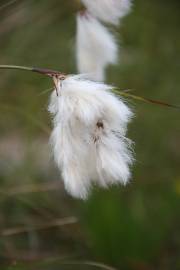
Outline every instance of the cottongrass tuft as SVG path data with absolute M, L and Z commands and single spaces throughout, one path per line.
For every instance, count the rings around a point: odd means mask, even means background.
M 115 39 L 108 29 L 104 26 L 96 19 L 87 12 L 77 14 L 77 27 L 76 50 L 76 55 L 77 61 L 78 73 L 87 74 L 87 78 L 92 80 L 99 81 L 104 81 L 105 77 L 105 71 L 106 67 L 110 64 L 116 64 L 118 57 L 118 47 Z
M 50 140 L 53 150 L 55 161 L 62 174 L 66 190 L 74 197 L 83 199 L 87 199 L 90 191 L 93 184 L 106 188 L 110 185 L 119 183 L 126 184 L 130 177 L 130 166 L 133 161 L 132 153 L 130 149 L 131 142 L 126 136 L 127 125 L 133 114 L 126 104 L 112 93 L 112 87 L 104 84 L 83 79 L 80 75 L 69 76 L 63 81 L 59 80 L 58 85 L 58 97 L 55 91 L 52 93 L 49 106 L 49 110 L 53 117 L 53 122 L 54 126 Z
M 104 22 L 110 23 L 116 25 L 118 25 L 121 18 L 125 16 L 131 11 L 132 1 L 130 0 L 82 0 L 82 2 L 91 14 Z

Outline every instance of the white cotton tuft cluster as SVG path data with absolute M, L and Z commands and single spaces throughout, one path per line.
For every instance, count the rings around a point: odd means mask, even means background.
M 53 117 L 53 121 L 54 127 L 51 138 L 51 143 L 53 150 L 55 160 L 59 169 L 61 170 L 66 190 L 73 196 L 78 198 L 85 199 L 87 198 L 93 184 L 104 187 L 117 183 L 126 184 L 130 177 L 130 166 L 133 160 L 130 148 L 131 142 L 126 137 L 126 133 L 127 125 L 133 114 L 126 104 L 124 103 L 111 92 L 112 87 L 104 84 L 85 80 L 80 76 L 69 76 L 63 81 L 59 81 L 58 86 L 58 97 L 55 91 L 52 94 L 49 106 L 49 110 Z
M 104 22 L 110 23 L 116 25 L 118 25 L 121 18 L 125 16 L 130 12 L 132 4 L 131 5 L 131 0 L 82 0 L 83 3 L 90 13 L 94 16 L 100 20 L 101 20 Z
M 118 50 L 116 42 L 114 36 L 97 20 L 93 17 L 87 12 L 81 14 L 80 12 L 77 16 L 77 27 L 76 50 L 77 65 L 79 73 L 86 74 L 88 78 L 97 81 L 104 81 L 104 75 L 106 67 L 110 64 L 114 64 L 117 62 L 118 54 Z

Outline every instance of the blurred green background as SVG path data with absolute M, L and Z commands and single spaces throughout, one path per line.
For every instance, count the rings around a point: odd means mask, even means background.
M 66 194 L 58 172 L 53 163 L 48 142 L 51 120 L 47 110 L 49 94 L 42 91 L 52 87 L 52 82 L 46 77 L 24 72 L 1 70 L 0 75 L 0 269 L 16 270 L 33 269 L 53 270 L 60 269 L 95 269 L 99 266 L 88 265 L 88 261 L 99 262 L 122 270 L 170 270 L 180 269 L 180 220 L 179 216 L 180 202 L 180 139 L 179 110 L 128 100 L 137 115 L 130 127 L 129 136 L 135 143 L 136 162 L 132 172 L 132 182 L 126 187 L 115 187 L 108 190 L 94 190 L 89 200 L 85 202 L 75 200 Z M 134 0 L 133 12 L 123 20 L 121 27 L 116 30 L 116 35 L 121 44 L 120 65 L 108 69 L 108 82 L 117 86 L 121 89 L 133 89 L 134 94 L 164 101 L 174 104 L 180 105 L 180 0 Z M 0 0 L 0 64 L 13 64 L 51 68 L 68 73 L 75 73 L 75 14 L 78 8 L 77 0 L 18 0 L 14 1 Z

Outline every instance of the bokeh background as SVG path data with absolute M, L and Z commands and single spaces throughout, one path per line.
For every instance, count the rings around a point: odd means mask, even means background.
M 129 137 L 135 142 L 136 162 L 132 172 L 132 182 L 126 187 L 115 187 L 108 190 L 94 190 L 88 202 L 76 201 L 65 192 L 59 173 L 53 163 L 48 141 L 51 124 L 50 117 L 47 111 L 47 106 L 50 93 L 46 90 L 52 87 L 52 83 L 49 79 L 39 75 L 24 72 L 1 70 L 0 75 L 0 269 L 12 270 L 37 269 L 49 270 L 64 269 L 90 269 L 110 266 L 116 269 L 131 270 L 173 270 L 180 269 L 180 221 L 179 217 L 180 201 L 180 110 L 128 100 L 137 115 L 129 129 Z M 123 20 L 121 27 L 115 30 L 117 38 L 121 44 L 120 65 L 108 69 L 108 82 L 117 86 L 121 89 L 133 89 L 133 93 L 137 95 L 165 101 L 180 106 L 180 0 L 134 0 L 133 12 Z M 13 64 L 43 67 L 57 69 L 66 73 L 76 73 L 75 56 L 75 14 L 78 9 L 78 0 L 18 0 L 14 1 L 0 0 L 0 64 Z M 87 265 L 91 262 L 102 263 L 105 265 Z

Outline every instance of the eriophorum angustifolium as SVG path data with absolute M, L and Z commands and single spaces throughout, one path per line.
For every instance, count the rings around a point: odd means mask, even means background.
M 82 1 L 87 10 L 83 10 L 77 14 L 77 24 L 76 47 L 76 57 L 78 73 L 87 74 L 87 78 L 97 81 L 105 81 L 105 73 L 106 67 L 110 64 L 117 64 L 118 60 L 118 45 L 116 40 L 112 33 L 101 23 L 104 22 L 109 23 L 117 25 L 120 21 L 120 19 L 126 15 L 131 9 L 131 0 L 82 0 Z
M 131 5 L 131 0 L 82 0 L 83 3 L 91 14 L 104 22 L 110 23 L 116 25 L 118 25 L 121 18 L 125 16 L 130 12 L 132 4 Z
M 54 128 L 51 137 L 51 144 L 53 149 L 55 161 L 62 174 L 66 190 L 74 197 L 85 199 L 87 198 L 93 184 L 104 187 L 117 183 L 126 184 L 130 177 L 130 166 L 133 160 L 132 153 L 130 149 L 131 141 L 126 138 L 126 133 L 127 125 L 133 114 L 126 104 L 112 93 L 112 87 L 102 83 L 93 82 L 76 75 L 77 76 L 69 76 L 63 81 L 59 80 L 57 87 L 58 95 L 55 90 L 51 96 L 49 107 L 49 111 L 53 116 L 53 120 Z
M 116 64 L 118 57 L 118 47 L 116 41 L 114 37 L 107 28 L 103 25 L 96 19 L 86 11 L 87 12 L 80 12 L 77 16 L 77 25 L 76 48 L 76 56 L 78 72 L 80 73 L 87 74 L 87 78 L 97 81 L 104 81 L 105 77 L 105 71 L 106 67 L 110 64 Z

